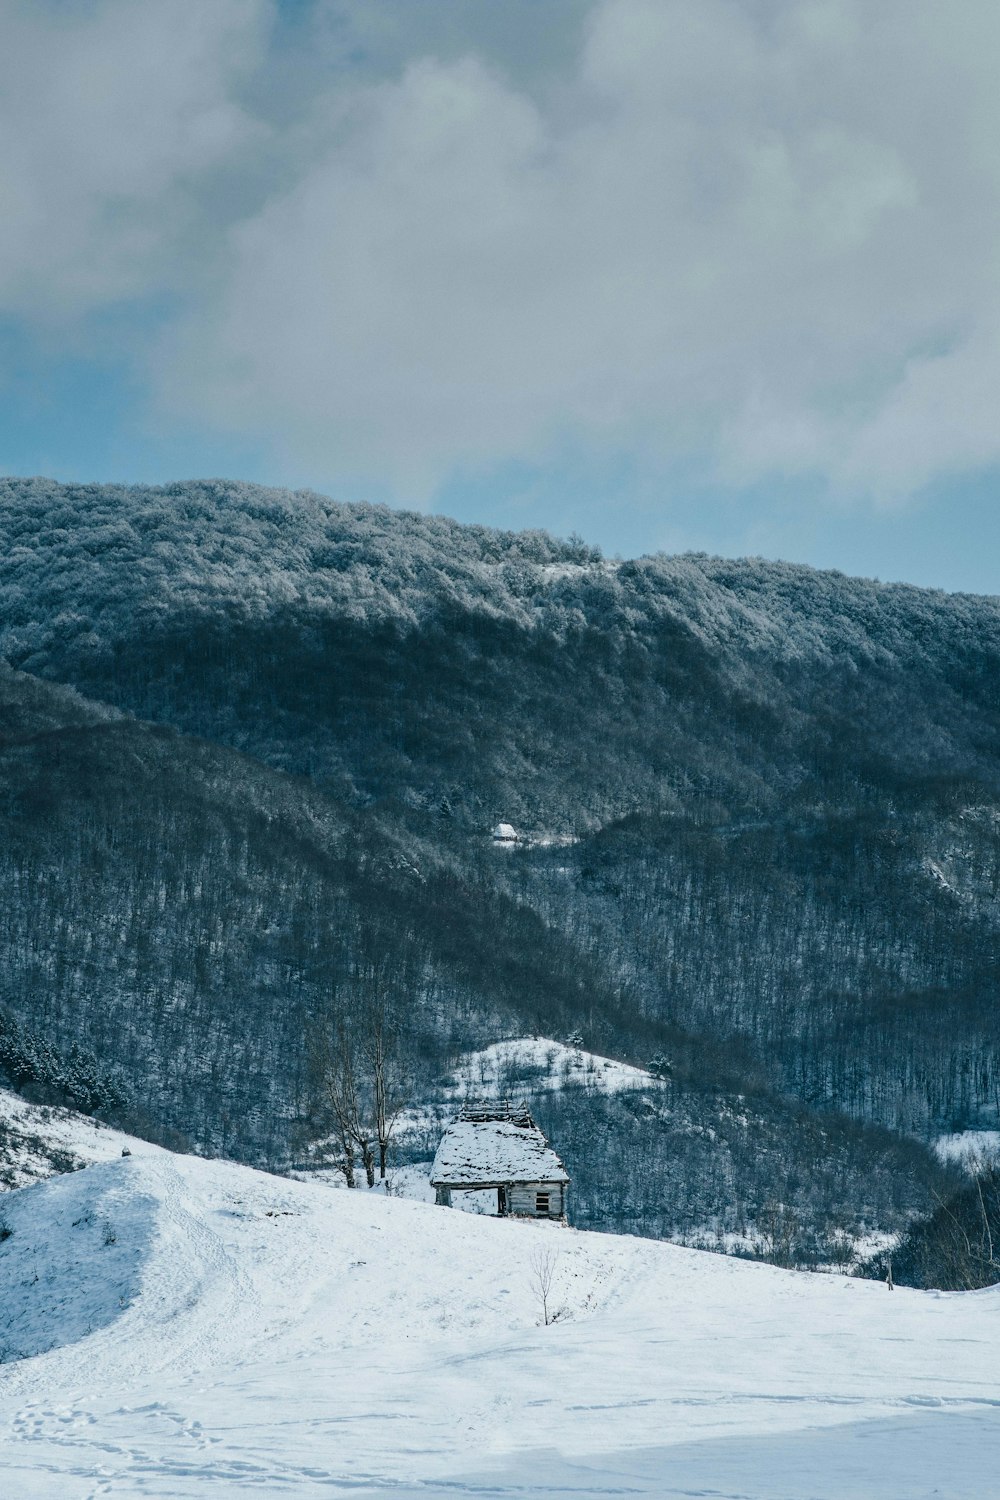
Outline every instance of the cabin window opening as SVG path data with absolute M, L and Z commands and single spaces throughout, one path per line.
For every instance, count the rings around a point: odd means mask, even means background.
M 538 1192 L 536 1195 L 536 1214 L 541 1215 L 543 1214 L 548 1215 L 550 1211 L 550 1194 L 547 1192 Z

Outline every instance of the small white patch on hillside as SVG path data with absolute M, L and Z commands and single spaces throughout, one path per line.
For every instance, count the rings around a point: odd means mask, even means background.
M 966 1130 L 940 1136 L 934 1141 L 934 1150 L 942 1161 L 955 1163 L 969 1167 L 982 1158 L 1000 1158 L 1000 1130 Z
M 495 834 L 491 835 L 491 843 L 494 848 L 508 851 L 535 848 L 567 848 L 579 842 L 578 835 L 567 833 L 520 831 L 515 840 L 498 839 Z M 569 873 L 564 868 L 559 873 Z
M 582 564 L 566 562 L 540 564 L 539 571 L 547 583 L 572 578 L 578 578 L 594 570 L 594 564 Z
M 494 1098 L 526 1091 L 551 1091 L 574 1085 L 609 1093 L 660 1086 L 650 1072 L 586 1050 L 545 1038 L 520 1038 L 496 1043 L 465 1056 L 446 1084 L 444 1092 L 448 1098 L 459 1101 L 468 1096 Z
M 941 888 L 956 896 L 961 896 L 960 892 L 951 884 L 938 862 L 928 857 L 925 862 L 926 868 Z

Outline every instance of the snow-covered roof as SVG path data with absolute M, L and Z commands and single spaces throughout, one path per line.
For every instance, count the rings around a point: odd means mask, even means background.
M 438 1147 L 429 1178 L 434 1186 L 489 1186 L 523 1182 L 568 1183 L 570 1179 L 560 1159 L 526 1110 L 504 1118 L 466 1118 L 467 1110 L 447 1128 Z M 491 1113 L 480 1110 L 479 1115 Z
M 508 823 L 499 823 L 493 830 L 493 838 L 497 840 L 518 840 L 518 835 L 513 826 Z

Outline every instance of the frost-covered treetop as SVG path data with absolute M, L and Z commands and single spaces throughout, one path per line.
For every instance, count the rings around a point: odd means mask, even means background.
M 1000 649 L 1000 601 L 887 584 L 758 559 L 728 561 L 695 554 L 609 561 L 576 537 L 562 542 L 541 531 L 508 532 L 367 504 L 344 504 L 319 495 L 217 480 L 180 483 L 162 487 L 63 485 L 44 479 L 0 481 L 0 655 L 32 672 L 49 672 L 55 663 L 112 651 L 117 638 L 138 628 L 162 633 L 195 616 L 223 627 L 259 622 L 339 620 L 404 629 L 478 616 L 562 638 L 596 628 L 612 636 L 677 630 L 723 653 L 748 651 L 789 661 L 815 659 L 856 667 L 933 657 L 941 670 Z

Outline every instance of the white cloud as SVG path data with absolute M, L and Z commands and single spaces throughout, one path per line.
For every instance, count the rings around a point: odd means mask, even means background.
M 163 284 L 188 297 L 153 354 L 151 373 L 161 411 L 253 437 L 323 481 L 359 476 L 391 483 L 400 498 L 420 498 L 455 471 L 538 457 L 574 439 L 640 454 L 651 468 L 695 455 L 735 486 L 777 473 L 827 475 L 835 489 L 895 499 L 945 473 L 1000 461 L 1000 426 L 992 417 L 1000 363 L 998 7 L 979 0 L 598 0 L 574 54 L 519 71 L 511 21 L 491 60 L 486 30 L 462 57 L 444 0 L 433 8 L 435 55 L 425 55 L 411 14 L 381 72 L 371 59 L 380 28 L 367 23 L 365 69 L 352 78 L 351 5 L 321 5 L 308 68 L 260 52 L 269 9 L 258 3 L 99 0 L 86 25 L 23 7 L 15 42 L 47 30 L 45 64 L 0 63 L 21 78 L 25 124 L 0 168 L 16 224 L 0 229 L 0 283 L 10 307 L 85 306 Z M 541 9 L 517 10 L 527 57 Z M 0 113 L 5 135 L 19 115 L 9 102 Z
M 944 474 L 988 468 L 1000 459 L 1000 340 L 996 325 L 983 322 L 951 351 L 911 359 L 902 376 L 887 392 L 873 414 L 850 437 L 842 457 L 831 457 L 830 470 L 844 486 L 862 492 L 874 490 L 879 498 L 896 502 Z
M 21 0 L 4 6 L 0 80 L 0 310 L 54 325 L 145 292 L 160 293 L 177 285 L 176 257 L 206 222 L 206 173 L 231 167 L 242 149 L 258 138 L 261 128 L 240 105 L 234 92 L 260 65 L 268 9 L 262 0 L 157 0 L 152 4 L 112 0 L 68 7 L 45 0 Z

